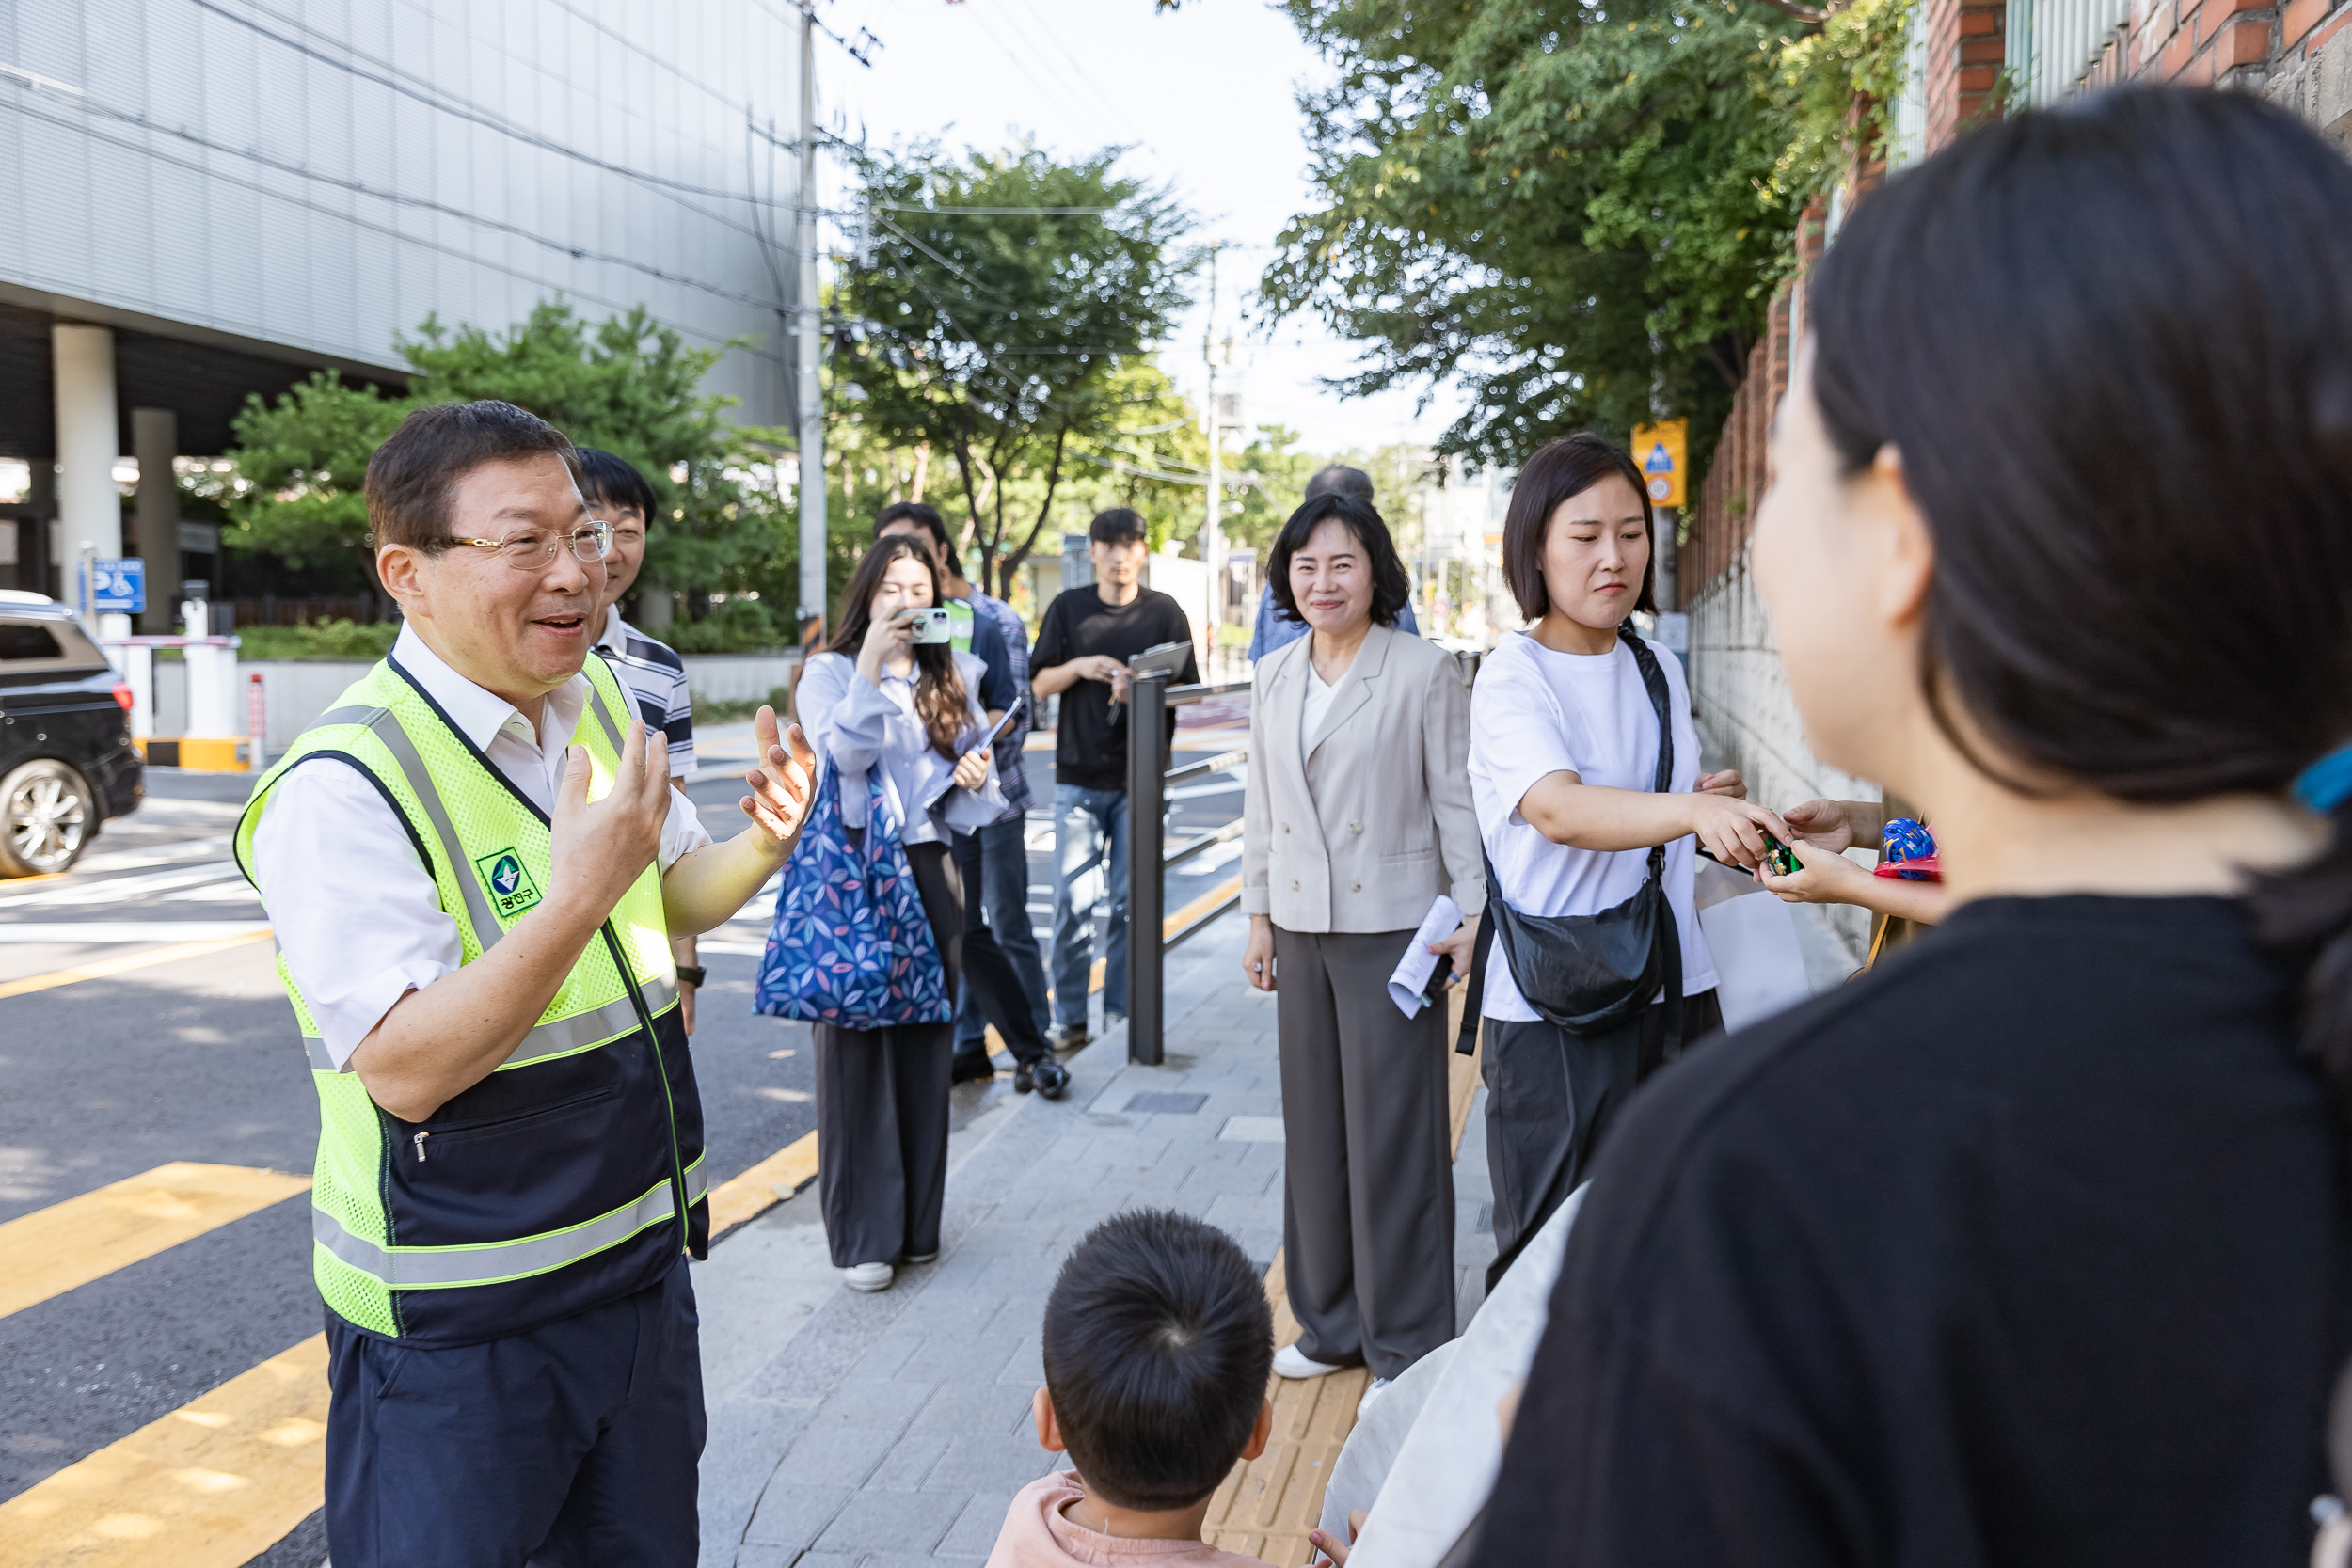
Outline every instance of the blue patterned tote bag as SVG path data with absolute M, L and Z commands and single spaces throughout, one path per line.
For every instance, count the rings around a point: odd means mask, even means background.
M 881 786 L 868 775 L 868 824 L 854 843 L 842 819 L 839 775 L 828 760 L 823 768 L 811 812 L 786 871 L 755 990 L 755 1011 L 858 1030 L 950 1021 L 954 1010 L 941 957 L 924 911 L 898 825 Z

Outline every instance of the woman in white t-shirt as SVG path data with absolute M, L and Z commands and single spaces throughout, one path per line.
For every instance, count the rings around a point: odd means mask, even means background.
M 1772 812 L 1747 802 L 1737 772 L 1702 773 L 1684 673 L 1671 650 L 1650 648 L 1666 684 L 1674 752 L 1667 793 L 1655 793 L 1660 736 L 1656 708 L 1621 624 L 1636 609 L 1652 610 L 1652 514 L 1636 467 L 1627 453 L 1591 434 L 1551 442 L 1527 461 L 1515 485 L 1504 528 L 1503 571 L 1530 628 L 1508 635 L 1483 662 L 1473 692 L 1468 772 L 1497 899 L 1527 917 L 1596 916 L 1633 897 L 1645 886 L 1652 847 L 1665 846 L 1662 879 L 1680 948 L 1680 1039 L 1671 1042 L 1663 996 L 1621 1023 L 1591 1034 L 1572 1034 L 1545 1021 L 1522 994 L 1500 935 L 1486 958 L 1481 1008 L 1497 1258 L 1488 1274 L 1490 1291 L 1525 1243 L 1587 1175 L 1602 1136 L 1636 1085 L 1680 1046 L 1722 1029 L 1714 967 L 1693 905 L 1694 854 L 1700 844 L 1723 861 L 1753 868 L 1766 850 L 1763 832 L 1794 836 Z

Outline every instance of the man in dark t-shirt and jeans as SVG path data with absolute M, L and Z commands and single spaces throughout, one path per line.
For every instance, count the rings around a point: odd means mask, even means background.
M 1128 660 L 1155 646 L 1192 639 L 1188 619 L 1173 596 L 1142 587 L 1140 578 L 1148 552 L 1142 517 L 1120 507 L 1098 514 L 1089 531 L 1094 585 L 1065 590 L 1047 608 L 1032 653 L 1032 687 L 1039 699 L 1061 696 L 1056 752 L 1056 881 L 1052 964 L 1056 1025 L 1063 1050 L 1086 1043 L 1093 938 L 1091 895 L 1081 901 L 1074 893 L 1098 864 L 1104 867 L 1112 907 L 1105 944 L 1104 1026 L 1125 1013 L 1128 924 L 1126 752 Z M 1200 675 L 1189 651 L 1173 684 L 1196 684 Z

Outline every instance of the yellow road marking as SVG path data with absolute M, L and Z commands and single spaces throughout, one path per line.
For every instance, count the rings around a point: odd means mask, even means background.
M 812 1132 L 709 1192 L 711 1239 L 755 1216 L 816 1176 L 818 1168 L 818 1134 Z
M 1163 942 L 1239 893 L 1242 878 L 1234 876 L 1219 886 L 1199 896 L 1173 913 L 1165 917 L 1163 924 Z
M 213 953 L 270 938 L 272 931 L 267 927 L 236 937 L 180 943 L 0 984 L 0 999 L 15 996 Z
M 9 1260 L 0 1278 L 0 1319 L 22 1310 L 309 1189 L 310 1178 L 247 1167 L 174 1162 L 0 1225 L 0 1258 Z
M 237 1568 L 276 1544 L 321 1506 L 324 1491 L 324 1440 L 328 1404 L 327 1347 L 321 1333 L 0 1504 L 0 1558 L 24 1568 L 134 1568 L 167 1561 L 175 1568 Z

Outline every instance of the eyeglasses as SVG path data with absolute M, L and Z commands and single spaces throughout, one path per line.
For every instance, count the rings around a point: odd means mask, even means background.
M 614 533 L 610 526 L 600 522 L 563 534 L 538 530 L 524 530 L 501 540 L 453 537 L 449 544 L 495 550 L 505 564 L 518 571 L 542 571 L 556 560 L 559 546 L 567 543 L 572 556 L 584 563 L 600 563 L 610 552 Z

